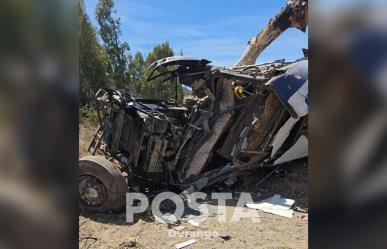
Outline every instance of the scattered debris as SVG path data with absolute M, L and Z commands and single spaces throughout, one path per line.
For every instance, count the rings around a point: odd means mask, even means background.
M 185 229 L 185 226 L 180 225 L 173 228 L 173 229 L 177 231 L 181 231 Z
M 184 248 L 192 244 L 196 243 L 198 242 L 194 239 L 190 239 L 192 240 L 189 240 L 185 242 L 180 243 L 175 245 L 175 249 L 179 249 Z
M 261 184 L 266 180 L 272 176 L 279 168 L 282 165 L 277 165 L 273 170 L 261 179 L 252 187 L 249 189 L 252 190 L 254 189 Z M 260 189 L 261 192 L 267 192 L 267 189 Z
M 193 226 L 195 227 L 199 227 L 200 226 L 200 222 L 199 222 L 195 220 L 189 219 L 188 222 L 189 223 Z
M 166 213 L 161 216 L 163 217 L 157 217 L 161 220 L 170 222 L 168 223 L 170 224 L 176 224 L 178 222 L 178 218 L 174 215 L 169 213 Z
M 227 232 L 219 232 L 219 237 L 225 240 L 226 241 L 232 238 L 231 237 Z
M 186 218 L 188 223 L 195 227 L 199 227 L 201 223 L 205 221 L 210 216 L 215 216 L 214 210 L 212 210 L 211 209 L 212 213 L 210 213 L 210 209 L 208 210 L 203 209 L 199 208 L 200 210 L 200 215 L 196 215 L 190 214 L 184 217 Z
M 235 182 L 236 184 L 237 178 L 236 177 L 232 177 L 228 178 L 224 183 L 228 186 L 232 186 Z
M 294 209 L 295 211 L 304 213 L 308 213 L 308 210 L 302 208 L 298 206 L 297 205 Z
M 79 241 L 88 240 L 90 239 L 95 240 L 99 240 L 97 238 L 88 236 L 88 237 L 81 238 Z
M 129 238 L 128 241 L 126 241 L 120 244 L 119 246 L 122 247 L 136 247 L 137 245 L 137 238 Z
M 307 23 L 307 5 L 301 5 L 301 0 L 294 0 L 283 9 L 250 43 L 245 53 L 233 68 L 216 67 L 208 60 L 178 56 L 163 58 L 152 63 L 146 71 L 148 84 L 165 84 L 170 86 L 175 95 L 175 99 L 146 99 L 136 98 L 127 92 L 111 88 L 100 89 L 95 95 L 99 126 L 87 150 L 93 155 L 80 159 L 79 169 L 80 175 L 79 189 L 82 209 L 97 211 L 118 210 L 124 206 L 125 194 L 128 187 L 138 188 L 139 192 L 146 193 L 158 192 L 163 189 L 183 193 L 186 188 L 198 191 L 208 186 L 223 182 L 228 186 L 234 185 L 240 175 L 258 168 L 278 165 L 308 156 L 308 57 L 291 62 L 281 60 L 257 65 L 253 65 L 259 53 L 286 29 L 292 26 L 305 31 Z M 182 96 L 178 90 L 180 85 L 192 90 L 189 96 Z M 94 155 L 98 153 L 118 163 L 121 167 L 114 167 L 108 160 Z M 113 186 L 121 191 L 103 191 Z M 99 183 L 102 178 L 115 179 L 108 182 Z M 97 176 L 89 171 L 98 172 Z M 268 178 L 263 178 L 257 185 Z
M 175 191 L 182 191 L 195 179 L 191 192 L 197 191 L 208 185 L 228 179 L 224 184 L 231 186 L 237 173 L 248 170 L 255 170 L 259 167 L 271 166 L 306 155 L 303 148 L 307 148 L 308 118 L 304 108 L 308 105 L 307 76 L 291 73 L 292 68 L 300 67 L 307 70 L 307 57 L 291 63 L 284 60 L 254 66 L 257 56 L 281 33 L 290 26 L 305 30 L 307 22 L 307 2 L 301 0 L 289 1 L 287 6 L 251 41 L 244 55 L 233 69 L 221 68 L 210 65 L 210 61 L 172 57 L 162 59 L 151 65 L 148 80 L 160 84 L 171 84 L 171 89 L 182 83 L 192 90 L 192 98 L 185 98 L 182 106 L 180 97 L 177 92 L 174 100 L 137 99 L 120 90 L 104 89 L 97 93 L 96 99 L 99 122 L 99 127 L 88 149 L 92 154 L 102 154 L 121 165 L 113 168 L 122 172 L 113 172 L 115 177 L 125 177 L 123 185 L 119 185 L 116 189 L 136 188 L 138 192 L 157 192 L 165 188 L 169 190 L 178 186 L 185 187 Z M 294 201 L 275 195 L 263 202 L 246 204 L 249 208 L 254 208 L 271 213 L 292 218 L 293 212 L 290 208 Z M 91 210 L 101 211 L 117 208 L 105 203 L 100 204 L 100 209 L 87 197 L 93 196 L 80 190 L 82 197 L 81 201 L 88 204 Z M 181 249 L 198 242 L 191 239 L 175 245 L 175 249 Z M 121 244 L 130 247 L 137 246 L 137 238 Z M 97 191 L 110 186 L 96 186 L 95 190 L 101 197 L 104 191 Z M 187 221 L 194 226 L 201 225 L 198 220 L 192 218 Z M 218 235 L 226 241 L 230 239 L 230 235 L 225 232 Z M 124 199 L 124 195 L 116 195 L 105 199 Z M 254 184 L 259 185 L 273 174 L 274 172 Z M 264 187 L 257 196 L 270 191 Z M 176 226 L 175 231 L 184 230 L 185 226 Z M 206 172 L 210 164 L 218 167 Z M 221 164 L 214 164 L 211 160 L 220 160 Z M 284 123 L 293 118 L 291 125 Z M 96 179 L 106 176 L 97 174 Z M 285 200 L 285 205 L 277 200 Z M 300 216 L 304 221 L 308 216 Z
M 84 241 L 85 241 L 81 248 L 91 248 L 89 247 L 98 241 L 98 239 L 97 238 L 88 236 L 88 237 L 81 238 L 79 241 L 79 242 Z M 90 240 L 92 240 L 92 242 L 90 243 L 87 242 Z
M 138 243 L 138 239 L 140 238 L 142 230 L 144 229 L 142 228 L 138 233 L 136 237 L 137 238 L 130 238 L 126 241 L 120 244 L 119 246 L 122 247 L 137 247 Z
M 301 218 L 303 221 L 307 221 L 308 220 L 308 216 L 304 215 L 302 215 Z
M 270 213 L 289 218 L 293 218 L 293 211 L 291 208 L 295 201 L 291 199 L 286 199 L 281 197 L 281 196 L 277 194 L 259 203 L 245 203 L 248 208 L 258 209 L 268 213 Z
M 303 214 L 305 215 L 301 215 L 297 217 L 304 221 L 308 221 L 308 215 L 307 214 Z

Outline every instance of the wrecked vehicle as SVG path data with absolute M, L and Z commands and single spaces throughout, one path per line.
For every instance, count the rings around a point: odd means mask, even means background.
M 282 60 L 264 64 L 237 67 L 230 69 L 213 66 L 208 60 L 183 57 L 168 57 L 155 62 L 148 68 L 148 81 L 154 81 L 160 84 L 169 84 L 177 90 L 177 84 L 181 84 L 192 90 L 192 95 L 186 96 L 182 105 L 177 104 L 177 93 L 174 101 L 147 99 L 137 99 L 125 92 L 113 89 L 100 89 L 96 95 L 96 105 L 99 117 L 99 127 L 88 149 L 92 155 L 80 159 L 79 168 L 79 188 L 81 208 L 95 211 L 118 210 L 125 206 L 125 193 L 129 190 L 151 194 L 163 190 L 179 192 L 189 189 L 197 191 L 209 185 L 217 183 L 247 170 L 254 170 L 260 167 L 269 167 L 307 156 L 308 132 L 308 59 L 304 58 L 291 63 Z

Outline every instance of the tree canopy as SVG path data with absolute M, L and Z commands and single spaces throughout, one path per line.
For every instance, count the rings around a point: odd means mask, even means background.
M 175 55 L 168 41 L 162 43 L 154 47 L 149 54 L 144 54 L 140 52 L 136 52 L 133 56 L 130 52 L 128 43 L 121 40 L 121 24 L 119 18 L 117 18 L 113 0 L 99 0 L 96 7 L 95 12 L 98 27 L 93 27 L 86 13 L 83 0 L 80 0 L 79 13 L 80 28 L 79 43 L 80 99 L 80 105 L 90 104 L 97 90 L 104 87 L 114 87 L 128 92 L 138 98 L 151 98 L 169 100 L 175 99 L 175 95 L 176 85 L 170 82 L 162 83 L 160 79 L 150 82 L 146 82 L 146 68 L 156 60 Z M 178 101 L 181 102 L 183 97 L 183 87 L 179 84 L 177 85 L 178 95 Z M 182 56 L 182 50 L 178 53 Z
M 79 22 L 80 20 L 79 28 L 80 32 L 79 37 L 79 68 L 80 90 L 80 100 L 81 104 L 89 103 L 93 98 L 96 91 L 100 88 L 105 86 L 109 80 L 107 74 L 107 70 L 108 60 L 106 51 L 98 42 L 96 33 L 90 22 L 89 18 L 85 12 L 83 0 L 79 1 Z
M 113 0 L 99 0 L 96 7 L 96 16 L 99 26 L 99 33 L 108 56 L 108 71 L 110 78 L 111 82 L 110 83 L 118 88 L 121 88 L 131 90 L 130 85 L 128 71 L 127 55 L 129 51 L 129 45 L 125 42 L 121 42 L 120 39 L 121 32 L 120 27 L 121 24 L 119 19 L 114 17 L 115 12 L 114 8 L 114 4 Z

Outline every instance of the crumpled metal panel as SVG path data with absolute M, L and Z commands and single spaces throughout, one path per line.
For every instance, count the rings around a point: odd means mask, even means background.
M 208 139 L 193 156 L 192 161 L 188 169 L 186 174 L 186 178 L 199 174 L 205 165 L 205 164 L 210 158 L 214 146 L 223 133 L 228 124 L 232 116 L 230 112 L 220 114 L 216 120 L 211 130 L 212 134 Z M 218 84 L 222 84 L 222 97 L 220 103 L 220 111 L 224 111 L 230 109 L 234 106 L 234 99 L 231 81 L 223 79 L 222 81 L 218 82 Z
M 270 80 L 266 85 L 270 85 L 273 91 L 284 104 L 290 113 L 294 118 L 298 118 L 304 116 L 308 113 L 308 60 L 302 60 L 287 66 L 289 69 L 283 74 Z
M 272 132 L 274 122 L 283 108 L 279 100 L 274 94 L 270 94 L 267 98 L 265 102 L 264 108 L 262 112 L 254 124 L 253 127 L 248 134 L 246 143 L 245 148 L 241 148 L 241 159 L 242 159 L 249 164 L 255 163 L 268 156 L 267 155 L 264 150 L 264 146 L 269 134 Z M 243 153 L 243 151 L 250 151 L 263 152 L 259 154 L 251 154 Z

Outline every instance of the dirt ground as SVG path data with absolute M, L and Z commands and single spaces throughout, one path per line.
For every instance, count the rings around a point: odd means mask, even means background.
M 295 201 L 293 218 L 286 218 L 257 210 L 260 222 L 254 224 L 251 219 L 243 219 L 239 222 L 233 223 L 229 222 L 235 208 L 232 201 L 227 203 L 226 210 L 227 223 L 219 223 L 216 216 L 211 216 L 198 227 L 193 226 L 184 219 L 178 224 L 185 227 L 182 231 L 176 232 L 173 226 L 156 223 L 151 215 L 142 216 L 132 224 L 126 223 L 126 216 L 125 212 L 117 214 L 112 213 L 106 214 L 80 212 L 79 218 L 79 248 L 175 248 L 174 245 L 194 238 L 198 242 L 185 248 L 223 248 L 242 248 L 246 249 L 255 248 L 307 248 L 308 240 L 308 202 L 307 198 L 308 172 L 306 162 L 301 161 L 280 168 L 262 183 L 255 187 L 256 183 L 273 170 L 261 170 L 242 178 L 233 186 L 229 187 L 224 185 L 211 190 L 218 192 L 227 192 L 231 189 L 240 192 L 251 192 L 255 202 L 279 193 L 282 197 L 294 199 Z M 80 156 L 87 155 L 87 147 L 95 129 L 89 125 L 81 124 L 79 133 L 80 151 Z M 229 239 L 223 239 L 216 234 L 228 233 Z

